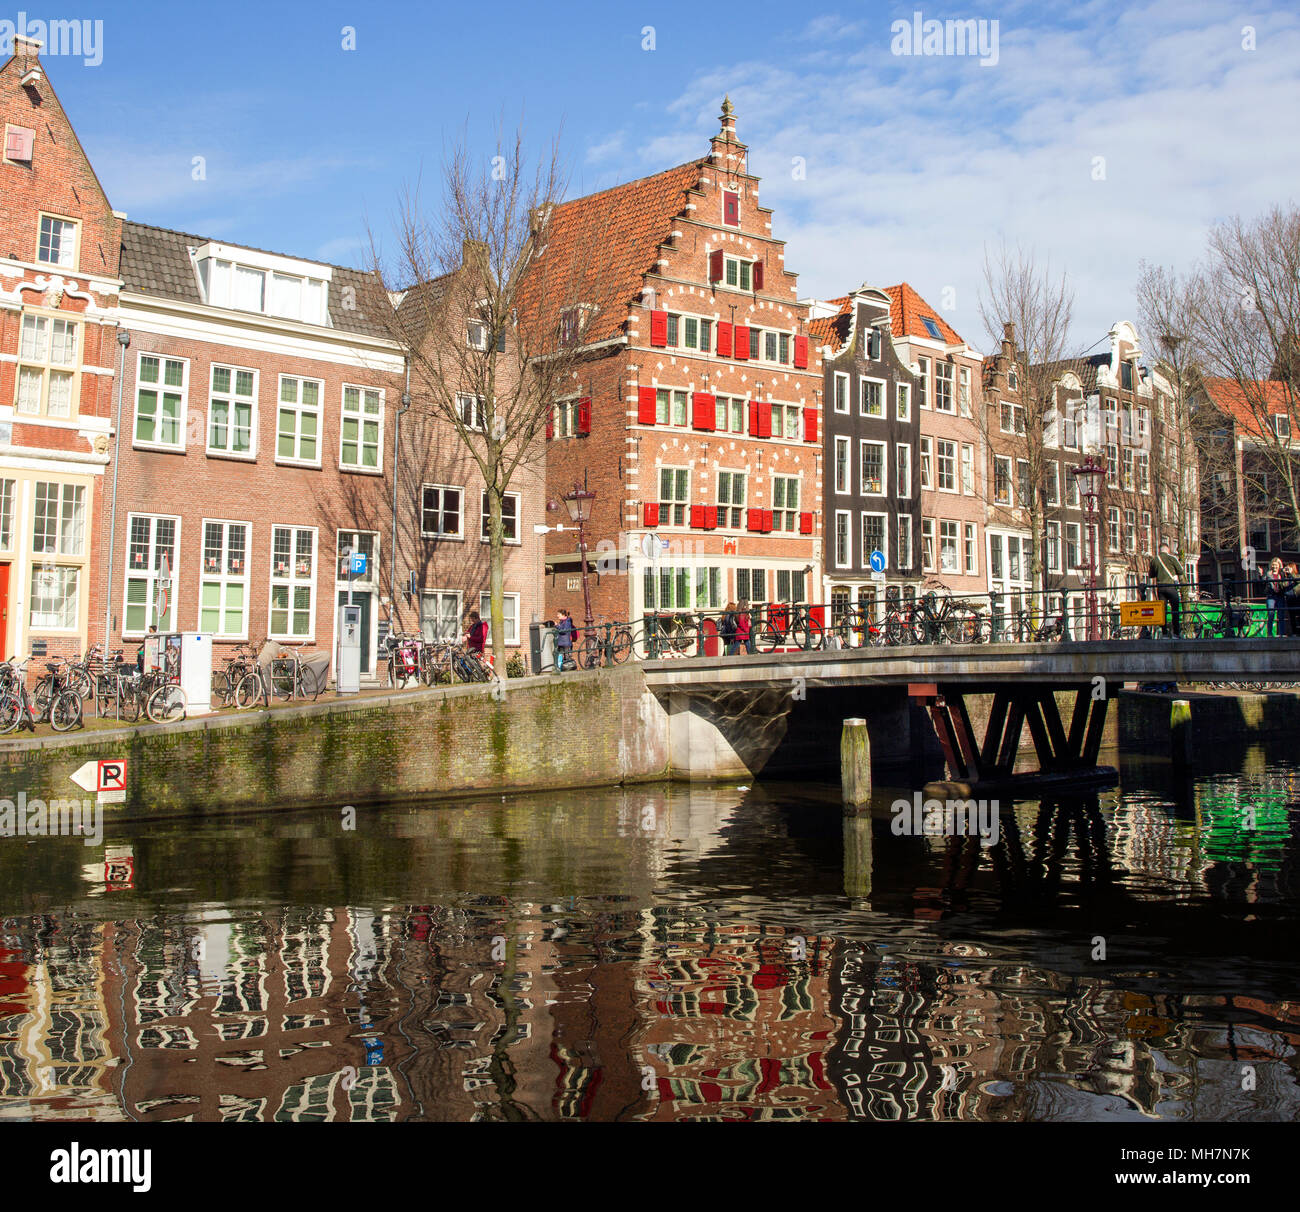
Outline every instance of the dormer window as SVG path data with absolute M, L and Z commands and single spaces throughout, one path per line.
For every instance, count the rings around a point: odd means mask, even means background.
M 1121 389 L 1129 391 L 1133 390 L 1133 364 L 1128 361 L 1123 361 L 1120 366 Z
M 276 266 L 275 259 L 252 253 L 246 258 L 238 260 L 217 255 L 215 246 L 210 246 L 196 258 L 204 298 L 209 306 L 260 313 L 317 325 L 329 324 L 327 304 L 328 278 L 314 276 L 306 272 L 306 264 L 290 262 L 283 269 Z M 305 272 L 294 272 L 300 264 Z
M 936 341 L 942 341 L 942 334 L 935 319 L 928 317 L 922 317 L 921 321 L 929 336 Z
M 1291 436 L 1290 429 L 1290 421 L 1288 416 L 1282 414 L 1278 414 L 1273 417 L 1275 434 L 1280 440 L 1289 441 Z

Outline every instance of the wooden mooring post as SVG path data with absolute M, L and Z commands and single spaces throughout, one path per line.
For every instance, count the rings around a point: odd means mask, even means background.
M 865 718 L 851 718 L 843 720 L 841 740 L 841 766 L 843 801 L 847 809 L 855 811 L 864 806 L 869 806 L 871 797 L 871 765 L 870 742 Z

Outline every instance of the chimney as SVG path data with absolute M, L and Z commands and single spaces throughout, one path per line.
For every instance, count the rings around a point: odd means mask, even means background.
M 711 139 L 711 159 L 713 163 L 725 167 L 732 172 L 744 172 L 746 147 L 736 138 L 736 120 L 734 108 L 727 95 L 724 99 L 719 119 L 720 123 L 720 132 Z
M 39 56 L 43 45 L 41 41 L 25 34 L 14 35 L 12 57 L 19 62 L 21 85 L 25 88 L 34 87 L 40 83 L 43 78 L 43 71 Z

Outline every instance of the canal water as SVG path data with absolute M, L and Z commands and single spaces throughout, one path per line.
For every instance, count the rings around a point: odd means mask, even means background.
M 1300 1038 L 1299 766 L 1258 748 L 1223 756 L 1231 771 L 1178 780 L 1162 763 L 1123 762 L 1121 789 L 1081 802 L 1000 804 L 996 839 L 897 832 L 893 802 L 911 790 L 880 791 L 870 817 L 844 818 L 835 788 L 780 783 L 738 788 L 664 786 L 490 799 L 437 806 L 323 811 L 106 826 L 102 846 L 74 838 L 0 837 L 0 1118 L 98 1120 L 1283 1120 L 1300 1114 L 1296 1056 Z

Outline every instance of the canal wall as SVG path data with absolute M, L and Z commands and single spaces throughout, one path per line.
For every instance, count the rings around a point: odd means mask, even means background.
M 1126 750 L 1153 753 L 1168 753 L 1171 742 L 1171 712 L 1174 701 L 1185 700 L 1190 707 L 1190 744 L 1194 753 L 1210 754 L 1226 743 L 1300 735 L 1300 695 L 1291 692 L 1214 694 L 1185 691 L 1166 693 L 1124 691 L 1118 696 L 1119 716 L 1119 744 Z
M 0 798 L 62 799 L 86 795 L 70 779 L 87 760 L 127 759 L 126 802 L 107 811 L 129 818 L 173 816 L 218 809 L 237 810 L 425 800 L 490 791 L 512 792 L 657 780 L 670 776 L 667 720 L 636 665 L 613 670 L 510 680 L 499 699 L 484 685 L 416 690 L 357 700 L 344 699 L 154 725 L 0 743 Z

